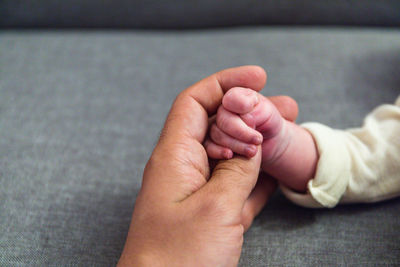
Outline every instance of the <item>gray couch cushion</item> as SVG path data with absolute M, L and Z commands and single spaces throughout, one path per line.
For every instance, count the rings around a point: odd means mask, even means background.
M 86 0 L 55 1 L 49 0 L 35 1 L 23 0 L 1 0 L 0 5 L 0 26 L 5 27 L 110 27 L 161 28 L 191 28 L 242 25 L 274 25 L 278 24 L 295 25 L 358 25 L 381 26 L 400 26 L 400 2 L 396 0 L 317 0 L 302 0 L 298 1 L 286 0 L 254 0 L 250 1 L 236 0 L 177 0 L 171 1 L 149 0 L 108 0 L 104 1 Z
M 300 108 L 299 122 L 311 120 L 342 128 L 361 125 L 364 114 L 380 103 L 391 103 L 400 92 L 400 30 L 367 30 L 259 28 L 247 29 L 182 32 L 24 32 L 3 31 L 0 35 L 0 266 L 110 266 L 116 263 L 124 244 L 136 195 L 140 187 L 142 170 L 153 148 L 172 101 L 181 90 L 202 78 L 223 68 L 246 64 L 259 64 L 269 72 L 268 86 L 262 91 L 265 95 L 288 94 L 298 100 Z M 343 206 L 330 210 L 309 210 L 294 206 L 278 193 L 261 214 L 245 237 L 241 266 L 357 266 L 400 265 L 400 198 L 378 204 Z

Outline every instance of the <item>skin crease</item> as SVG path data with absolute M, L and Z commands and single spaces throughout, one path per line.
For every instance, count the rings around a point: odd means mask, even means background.
M 245 88 L 236 87 L 231 89 L 224 95 L 222 103 L 218 110 L 215 123 L 211 126 L 210 133 L 211 140 L 208 144 L 207 151 L 209 156 L 215 159 L 228 159 L 233 156 L 233 152 L 248 157 L 253 157 L 256 152 L 256 145 L 262 144 L 262 170 L 274 177 L 287 186 L 295 190 L 302 192 L 306 191 L 308 181 L 314 176 L 316 167 L 318 160 L 318 154 L 315 142 L 309 132 L 290 121 L 284 119 L 271 101 L 255 91 Z M 213 143 L 212 147 L 209 143 Z
M 266 84 L 266 73 L 262 68 L 255 66 L 243 66 L 222 71 L 208 77 L 188 88 L 177 97 L 167 118 L 159 140 L 144 170 L 142 186 L 136 200 L 128 236 L 118 266 L 237 266 L 243 242 L 243 234 L 250 226 L 254 218 L 260 211 L 275 188 L 275 181 L 263 173 L 258 177 L 261 160 L 261 148 L 258 144 L 255 156 L 248 158 L 236 155 L 232 159 L 219 161 L 214 169 L 210 170 L 207 154 L 203 145 L 208 129 L 210 120 L 216 113 L 225 92 L 232 87 L 244 87 L 259 91 Z M 286 119 L 295 120 L 297 113 L 297 105 L 290 97 L 272 97 L 271 101 Z

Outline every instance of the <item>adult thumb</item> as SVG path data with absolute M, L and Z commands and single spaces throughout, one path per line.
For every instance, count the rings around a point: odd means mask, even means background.
M 220 199 L 224 202 L 229 204 L 233 208 L 237 209 L 237 211 L 241 211 L 242 208 L 256 184 L 259 174 L 261 159 L 261 146 L 258 146 L 258 151 L 254 157 L 250 158 L 243 157 L 238 155 L 228 160 L 219 161 L 214 169 L 210 179 L 197 193 L 204 194 L 209 198 L 213 196 Z

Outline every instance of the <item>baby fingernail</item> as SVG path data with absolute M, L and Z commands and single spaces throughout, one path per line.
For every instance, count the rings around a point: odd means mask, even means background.
M 225 159 L 229 159 L 233 157 L 233 155 L 232 151 L 228 150 L 226 150 L 223 152 L 223 156 Z
M 263 141 L 263 137 L 260 135 L 258 135 L 254 137 L 253 136 L 252 143 L 258 145 L 262 143 Z
M 250 156 L 254 156 L 256 154 L 257 150 L 256 146 L 252 145 L 248 146 L 245 149 L 245 151 L 246 155 Z

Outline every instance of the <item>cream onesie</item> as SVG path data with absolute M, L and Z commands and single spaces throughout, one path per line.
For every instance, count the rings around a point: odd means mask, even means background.
M 400 196 L 400 95 L 394 105 L 385 104 L 378 107 L 366 116 L 363 127 L 345 130 L 336 130 L 318 123 L 307 123 L 300 125 L 311 133 L 317 145 L 319 158 L 315 177 L 308 182 L 306 194 L 298 193 L 282 185 L 281 189 L 285 196 L 293 202 L 301 206 L 314 208 L 323 207 L 333 207 L 340 203 L 348 203 L 375 202 Z

